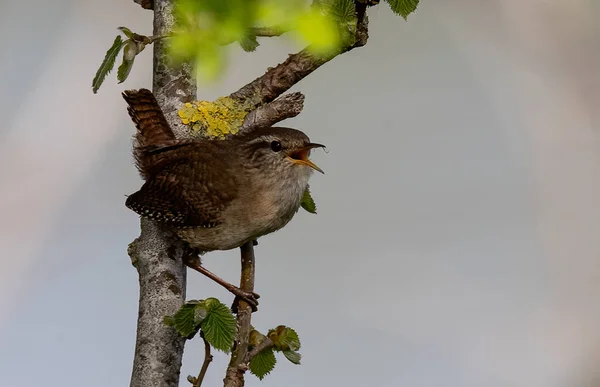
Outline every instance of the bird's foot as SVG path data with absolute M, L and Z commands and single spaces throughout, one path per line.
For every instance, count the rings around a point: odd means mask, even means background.
M 251 308 L 253 313 L 257 311 L 258 303 L 258 299 L 261 296 L 255 292 L 250 291 L 246 291 L 238 287 L 233 286 L 228 289 L 231 293 L 235 295 L 235 298 L 232 304 L 231 309 L 233 313 L 238 313 L 238 308 L 240 300 L 245 301 Z

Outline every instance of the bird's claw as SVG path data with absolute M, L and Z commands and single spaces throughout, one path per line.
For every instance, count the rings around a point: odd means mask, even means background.
M 236 296 L 231 307 L 233 313 L 238 313 L 238 305 L 240 300 L 242 300 L 249 304 L 253 312 L 257 311 L 258 304 L 258 300 L 260 297 L 260 295 L 254 292 L 250 291 L 246 291 L 241 289 L 237 287 L 234 287 L 228 290 Z

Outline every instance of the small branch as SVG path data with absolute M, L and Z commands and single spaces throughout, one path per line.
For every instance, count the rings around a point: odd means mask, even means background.
M 269 348 L 273 347 L 273 343 L 271 339 L 267 337 L 258 345 L 251 350 L 251 351 L 247 353 L 244 359 L 244 364 L 248 364 L 257 354 Z
M 192 387 L 199 387 L 201 386 L 209 365 L 213 359 L 211 352 L 210 344 L 208 342 L 205 338 L 203 333 L 201 331 L 200 335 L 204 341 L 205 351 L 205 356 L 204 361 L 198 376 L 192 384 Z
M 268 127 L 286 119 L 297 116 L 303 110 L 304 96 L 300 91 L 282 96 L 274 101 L 264 105 L 254 110 L 248 114 L 240 128 L 240 133 L 247 133 L 261 127 Z
M 290 55 L 284 62 L 268 70 L 265 74 L 244 86 L 237 91 L 231 94 L 230 97 L 254 108 L 259 107 L 274 100 L 287 90 L 324 64 L 340 54 L 365 45 L 368 38 L 368 19 L 366 13 L 367 4 L 359 1 L 355 1 L 357 20 L 357 29 L 355 42 L 353 46 L 346 47 L 339 51 L 320 56 L 311 54 L 309 47 L 295 54 Z
M 242 387 L 244 384 L 244 374 L 246 369 L 242 365 L 248 351 L 249 341 L 249 337 L 251 329 L 251 320 L 252 308 L 248 303 L 241 299 L 238 301 L 237 322 L 238 328 L 236 340 L 230 362 L 228 366 L 224 380 L 224 387 Z M 254 292 L 255 264 L 255 259 L 253 246 L 253 242 L 251 241 L 240 247 L 241 255 L 241 262 L 242 270 L 240 284 L 240 289 L 251 292 Z

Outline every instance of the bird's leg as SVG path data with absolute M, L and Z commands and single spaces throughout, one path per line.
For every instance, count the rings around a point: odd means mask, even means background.
M 259 294 L 243 290 L 221 278 L 201 265 L 201 261 L 195 249 L 190 248 L 184 255 L 183 259 L 186 266 L 195 270 L 216 282 L 223 287 L 236 296 L 236 300 L 234 301 L 234 305 L 237 305 L 237 299 L 242 299 L 249 303 L 253 312 L 257 310 Z

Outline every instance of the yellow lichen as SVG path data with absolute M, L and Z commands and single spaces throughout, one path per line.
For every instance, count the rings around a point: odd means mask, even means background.
M 183 123 L 190 126 L 192 130 L 210 138 L 224 139 L 227 135 L 238 133 L 240 127 L 247 113 L 244 106 L 228 97 L 221 97 L 212 102 L 204 101 L 195 101 L 191 103 L 186 103 L 178 113 Z

